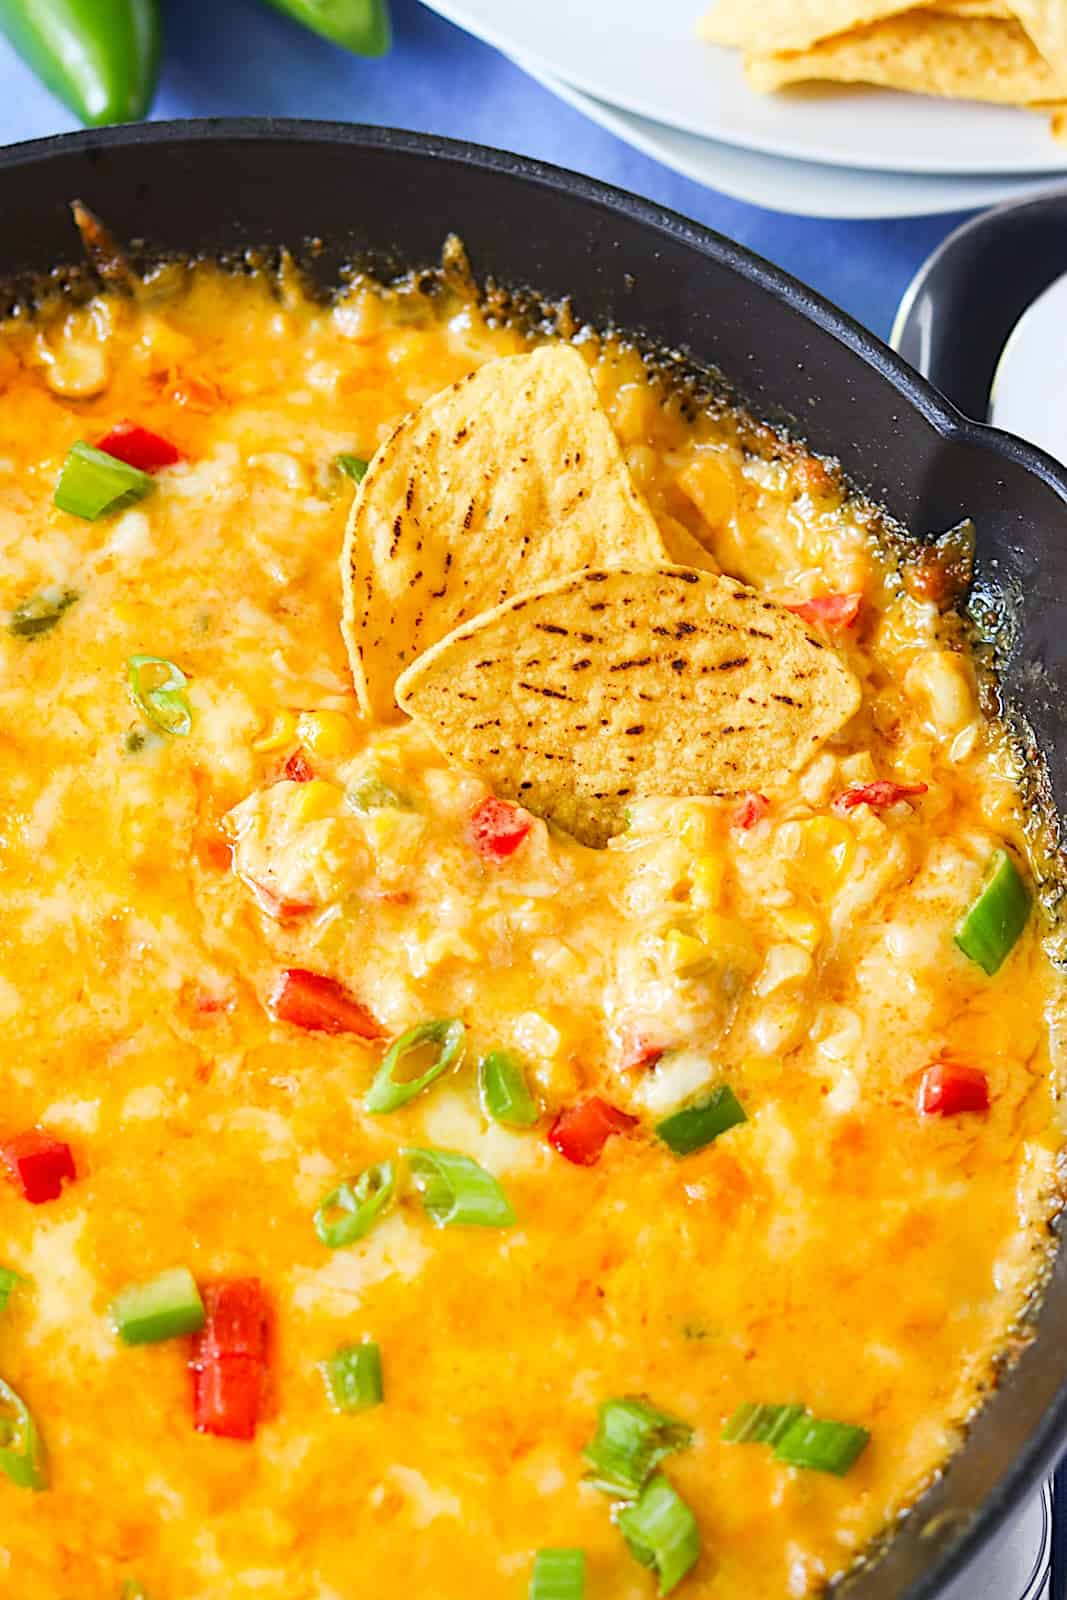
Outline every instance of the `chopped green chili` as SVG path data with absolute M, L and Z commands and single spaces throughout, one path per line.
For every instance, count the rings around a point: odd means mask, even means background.
M 688 1155 L 706 1146 L 730 1128 L 748 1121 L 744 1109 L 729 1085 L 720 1085 L 704 1098 L 671 1114 L 656 1125 L 655 1131 L 660 1140 L 678 1156 Z
M 982 889 L 958 923 L 955 932 L 955 942 L 963 953 L 991 976 L 997 972 L 1018 939 L 1027 921 L 1031 903 L 1031 895 L 1010 855 L 1005 850 L 997 850 L 991 859 Z
M 369 463 L 366 459 L 353 454 L 345 453 L 338 453 L 334 458 L 334 463 L 337 468 L 357 484 L 361 482 L 366 473 Z
M 699 1530 L 693 1513 L 667 1479 L 661 1473 L 650 1481 L 637 1501 L 619 1508 L 616 1513 L 616 1521 L 633 1556 L 643 1565 L 655 1570 L 659 1579 L 658 1592 L 662 1597 L 672 1591 L 697 1562 L 701 1547 Z
M 529 1088 L 525 1073 L 519 1062 L 506 1051 L 492 1051 L 484 1057 L 479 1066 L 479 1087 L 481 1101 L 486 1115 L 504 1125 L 519 1127 L 532 1127 L 539 1119 L 540 1109 Z
M 127 680 L 132 701 L 137 708 L 155 727 L 168 734 L 185 737 L 192 728 L 192 714 L 184 690 L 189 681 L 179 667 L 169 659 L 145 654 L 137 654 L 127 659 Z
M 774 1446 L 794 1422 L 807 1413 L 802 1405 L 765 1405 L 749 1402 L 738 1408 L 724 1426 L 720 1436 L 725 1443 L 766 1443 Z
M 775 1457 L 787 1465 L 844 1476 L 867 1446 L 871 1435 L 863 1427 L 802 1415 L 776 1440 Z
M 12 1269 L 0 1265 L 0 1313 L 6 1310 L 12 1294 L 19 1284 L 26 1282 L 24 1277 Z
M 541 1549 L 536 1555 L 527 1600 L 585 1600 L 585 1556 L 583 1550 L 572 1548 Z
M 692 1440 L 692 1429 L 685 1423 L 655 1408 L 638 1396 L 607 1399 L 599 1408 L 597 1432 L 582 1454 L 594 1470 L 587 1480 L 605 1492 L 621 1498 L 632 1499 L 638 1496 L 661 1461 L 672 1452 L 687 1448 Z
M 68 609 L 78 600 L 79 596 L 75 590 L 62 590 L 53 586 L 28 597 L 17 604 L 7 623 L 9 632 L 18 637 L 35 638 L 53 629 Z
M 20 1487 L 36 1490 L 44 1490 L 47 1481 L 41 1442 L 35 1422 L 27 1406 L 20 1397 L 4 1380 L 0 1379 L 0 1470 Z
M 165 1272 L 145 1283 L 132 1285 L 120 1292 L 111 1303 L 109 1310 L 113 1328 L 126 1344 L 153 1343 L 196 1332 L 205 1324 L 205 1310 L 195 1281 L 188 1268 L 180 1267 Z
M 404 1106 L 427 1088 L 443 1073 L 458 1062 L 463 1047 L 466 1030 L 463 1022 L 455 1017 L 424 1022 L 402 1034 L 389 1048 L 364 1100 L 364 1109 L 371 1114 L 386 1114 Z M 433 1046 L 429 1066 L 418 1076 L 397 1081 L 396 1074 L 407 1062 L 407 1058 L 415 1056 L 427 1046 Z
M 349 1344 L 341 1347 L 327 1360 L 319 1365 L 330 1401 L 335 1410 L 341 1413 L 353 1413 L 383 1403 L 383 1388 L 380 1346 L 371 1340 L 358 1344 Z
M 105 513 L 119 510 L 138 501 L 154 488 L 152 477 L 81 440 L 70 447 L 54 491 L 54 504 L 62 510 L 90 521 L 96 520 Z
M 425 1211 L 435 1226 L 468 1225 L 490 1227 L 508 1227 L 516 1221 L 515 1214 L 497 1180 L 470 1158 L 458 1152 L 427 1148 L 405 1148 L 402 1153 L 408 1163 Z
M 396 1194 L 396 1177 L 393 1163 L 386 1161 L 366 1169 L 354 1180 L 342 1184 L 326 1195 L 314 1215 L 314 1225 L 320 1241 L 331 1250 L 347 1246 L 363 1238 L 391 1204 Z
M 347 806 L 358 814 L 368 814 L 375 810 L 387 808 L 410 809 L 410 802 L 396 790 L 375 776 L 367 776 L 358 781 L 346 791 L 345 800 Z

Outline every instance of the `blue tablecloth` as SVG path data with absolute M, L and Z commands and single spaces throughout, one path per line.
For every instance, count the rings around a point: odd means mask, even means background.
M 396 44 L 388 58 L 373 62 L 359 61 L 310 34 L 257 0 L 165 0 L 165 64 L 155 117 L 264 114 L 330 118 L 410 128 L 461 137 L 531 155 L 598 177 L 671 207 L 721 231 L 786 267 L 885 337 L 903 289 L 923 259 L 959 219 L 944 217 L 878 222 L 830 222 L 791 217 L 749 206 L 684 179 L 630 148 L 554 98 L 500 54 L 461 32 L 414 0 L 392 0 Z M 37 82 L 0 39 L 0 142 L 12 142 L 72 129 L 76 121 Z

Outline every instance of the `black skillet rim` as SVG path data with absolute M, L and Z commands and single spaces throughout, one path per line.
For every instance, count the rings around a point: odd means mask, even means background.
M 1044 452 L 1014 436 L 968 418 L 878 338 L 791 275 L 737 243 L 669 209 L 602 182 L 535 159 L 437 135 L 376 126 L 305 119 L 265 118 L 211 118 L 114 126 L 26 141 L 0 148 L 0 171 L 44 162 L 53 155 L 178 145 L 206 145 L 223 140 L 269 146 L 273 142 L 324 143 L 356 151 L 379 149 L 475 167 L 564 194 L 591 207 L 618 214 L 691 247 L 769 292 L 805 317 L 817 330 L 852 350 L 931 426 L 943 441 L 969 444 L 1011 461 L 1052 489 L 1067 507 L 1067 470 Z M 1052 1465 L 1067 1435 L 1067 1360 L 1058 1396 L 1007 1472 L 983 1502 L 966 1529 L 899 1600 L 938 1600 Z

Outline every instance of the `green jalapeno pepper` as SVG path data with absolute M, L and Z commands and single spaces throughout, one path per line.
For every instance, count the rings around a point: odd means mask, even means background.
M 155 91 L 160 53 L 160 28 L 158 0 L 0 0 L 0 28 L 20 55 L 48 87 L 85 124 L 98 125 L 139 119 L 146 114 Z
M 390 46 L 390 26 L 385 0 L 268 0 L 273 6 L 332 42 L 358 54 L 373 57 L 384 55 Z

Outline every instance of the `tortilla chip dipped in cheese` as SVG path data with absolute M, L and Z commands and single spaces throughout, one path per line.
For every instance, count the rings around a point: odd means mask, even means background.
M 663 564 L 650 570 L 593 568 L 517 597 L 454 631 L 407 669 L 397 684 L 397 701 L 420 723 L 447 757 L 478 772 L 499 794 L 543 815 L 589 844 L 600 844 L 623 827 L 627 803 L 639 796 L 727 793 L 776 787 L 852 716 L 861 701 L 858 682 L 834 651 L 791 612 L 733 579 Z
M 395 717 L 394 685 L 401 671 L 451 629 L 509 597 L 584 566 L 622 563 L 653 564 L 670 559 L 649 509 L 636 489 L 585 362 L 573 347 L 555 346 L 488 362 L 408 416 L 379 450 L 364 477 L 351 515 L 342 566 L 345 591 L 344 629 L 358 694 L 366 716 Z

